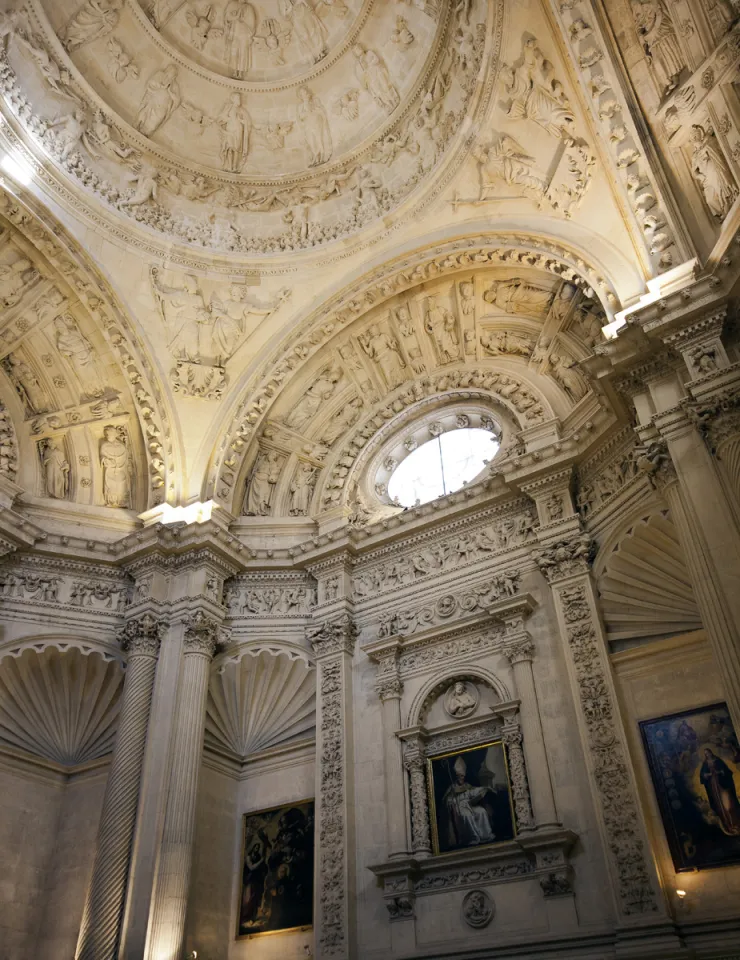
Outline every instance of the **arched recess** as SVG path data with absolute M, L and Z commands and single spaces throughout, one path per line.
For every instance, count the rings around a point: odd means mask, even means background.
M 511 700 L 511 694 L 506 684 L 494 673 L 479 665 L 472 666 L 464 664 L 452 667 L 426 681 L 415 696 L 408 710 L 408 717 L 406 725 L 410 727 L 423 723 L 424 717 L 434 700 L 444 693 L 448 686 L 455 680 L 463 680 L 483 684 L 491 690 L 496 699 L 500 702 L 505 702 Z
M 316 679 L 314 666 L 284 650 L 267 650 L 258 645 L 244 648 L 224 661 L 212 674 L 208 692 L 205 741 L 207 747 L 242 760 L 253 754 L 315 735 Z
M 14 470 L 0 458 L 0 471 L 23 487 L 30 497 L 141 511 L 176 495 L 173 446 L 168 424 L 169 418 L 152 364 L 113 292 L 78 243 L 27 193 L 12 194 L 7 184 L 0 189 L 0 299 L 3 303 L 0 398 L 12 419 L 22 465 Z
M 448 308 L 456 313 L 462 356 L 458 362 L 442 355 L 443 347 L 424 328 L 424 320 L 414 317 L 414 332 L 404 336 L 397 316 L 389 322 L 401 347 L 405 382 L 417 376 L 413 364 L 418 361 L 421 376 L 430 369 L 466 365 L 471 358 L 500 355 L 496 342 L 506 325 L 498 321 L 511 315 L 499 306 L 507 299 L 492 297 L 488 332 L 493 338 L 493 353 L 481 344 L 476 319 L 466 340 L 464 324 L 471 316 L 465 288 L 458 284 L 480 285 L 479 276 L 485 272 L 498 273 L 499 279 L 551 286 L 546 316 L 528 315 L 519 303 L 515 335 L 532 343 L 532 355 L 539 364 L 549 365 L 551 356 L 564 360 L 563 369 L 588 355 L 601 335 L 600 328 L 620 305 L 604 271 L 584 251 L 573 249 L 562 241 L 519 233 L 512 235 L 479 235 L 462 237 L 408 253 L 360 277 L 295 324 L 293 331 L 257 372 L 244 377 L 238 403 L 223 414 L 221 439 L 211 459 L 203 496 L 212 498 L 236 514 L 240 513 L 246 460 L 255 453 L 252 442 L 292 383 L 296 397 L 300 392 L 299 375 L 305 390 L 308 371 L 318 376 L 323 358 L 354 339 L 353 329 L 371 321 L 368 315 L 400 310 L 403 300 L 429 297 L 429 287 L 440 281 L 447 286 Z M 350 346 L 356 357 L 343 358 L 346 365 L 358 363 L 372 383 L 372 357 L 355 342 Z M 381 374 L 374 387 L 389 402 L 394 391 Z M 578 372 L 569 377 L 571 389 L 579 390 Z M 545 354 L 536 351 L 544 329 Z M 322 405 L 324 410 L 335 412 L 341 407 Z M 483 303 L 484 290 L 476 290 L 476 297 Z M 552 376 L 541 375 L 553 385 Z M 555 384 L 554 395 L 563 389 Z M 562 402 L 568 406 L 567 390 Z M 554 330 L 547 334 L 547 321 Z
M 112 752 L 116 730 L 123 677 L 122 663 L 114 659 L 106 659 L 98 653 L 73 647 L 63 650 L 56 646 L 48 646 L 41 650 L 26 647 L 19 655 L 5 657 L 0 663 L 0 745 L 69 768 L 97 760 Z
M 607 638 L 610 644 L 621 646 L 676 636 L 701 628 L 702 624 L 680 542 L 675 527 L 667 510 L 642 515 L 614 540 L 611 546 L 600 557 L 595 571 L 601 600 L 601 607 Z

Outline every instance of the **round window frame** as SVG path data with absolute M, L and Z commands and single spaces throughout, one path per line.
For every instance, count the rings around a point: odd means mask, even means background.
M 388 496 L 387 486 L 391 476 L 403 461 L 426 442 L 453 430 L 471 428 L 485 429 L 498 439 L 499 446 L 492 458 L 462 489 L 473 484 L 501 454 L 508 425 L 500 410 L 495 410 L 485 403 L 467 400 L 428 411 L 396 431 L 373 456 L 366 474 L 367 481 L 366 491 L 371 494 L 375 502 L 387 508 L 406 509 Z M 447 496 L 453 496 L 457 490 L 425 502 L 435 502 Z

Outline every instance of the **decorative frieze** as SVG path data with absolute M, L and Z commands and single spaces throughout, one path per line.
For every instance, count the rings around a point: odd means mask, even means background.
M 304 617 L 310 614 L 316 604 L 316 589 L 304 583 L 259 582 L 236 579 L 229 583 L 225 600 L 230 617 L 258 617 L 262 616 L 279 617 Z

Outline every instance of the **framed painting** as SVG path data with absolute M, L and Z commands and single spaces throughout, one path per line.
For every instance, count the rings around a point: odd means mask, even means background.
M 740 748 L 727 707 L 722 703 L 642 722 L 640 727 L 663 824 L 676 871 L 704 869 L 740 863 Z
M 471 748 L 429 757 L 427 761 L 428 785 L 430 800 L 433 849 L 436 854 L 491 844 L 513 839 L 516 832 L 507 759 L 503 742 L 497 741 Z
M 237 939 L 311 927 L 313 910 L 314 832 L 314 800 L 305 800 L 243 815 L 242 873 L 238 911 Z

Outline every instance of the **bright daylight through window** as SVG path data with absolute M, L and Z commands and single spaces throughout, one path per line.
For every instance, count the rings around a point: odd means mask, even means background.
M 459 490 L 464 484 L 473 480 L 497 452 L 499 445 L 494 435 L 486 430 L 478 428 L 467 428 L 447 432 L 423 444 L 404 459 L 392 475 L 388 483 L 388 496 L 405 507 L 426 503 L 446 494 Z

